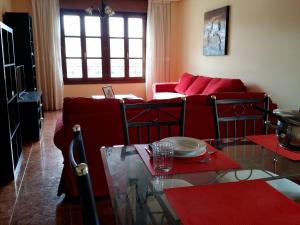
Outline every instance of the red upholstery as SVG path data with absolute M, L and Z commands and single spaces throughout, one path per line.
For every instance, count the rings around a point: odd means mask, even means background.
M 154 98 L 164 98 L 163 92 L 171 92 L 183 94 L 187 96 L 198 94 L 202 94 L 207 95 L 214 93 L 225 92 L 246 92 L 246 87 L 240 79 L 220 78 L 215 78 L 204 76 L 194 76 L 188 73 L 184 73 L 180 79 L 180 82 L 173 82 L 157 83 L 153 84 L 153 94 Z M 173 98 L 174 96 L 166 93 L 165 98 Z M 174 95 L 177 97 L 179 96 Z
M 64 98 L 63 118 L 57 120 L 57 126 L 55 131 L 54 140 L 55 145 L 61 150 L 64 158 L 64 165 L 59 187 L 58 194 L 65 193 L 67 197 L 73 197 L 78 196 L 75 180 L 70 167 L 68 153 L 69 144 L 72 138 L 72 128 L 76 123 L 81 125 L 85 148 L 95 196 L 106 196 L 109 194 L 100 152 L 100 146 L 110 146 L 124 143 L 122 128 L 121 114 L 119 106 L 119 100 L 115 99 L 99 99 L 97 100 L 89 98 Z M 187 97 L 186 113 L 185 136 L 202 139 L 215 137 L 212 108 L 210 105 L 210 95 L 194 95 Z M 216 93 L 218 98 L 233 98 L 262 97 L 264 93 Z M 143 102 L 143 100 L 125 100 L 128 102 Z M 272 104 L 270 108 L 276 108 L 276 105 Z M 130 143 L 135 143 L 133 139 Z M 163 100 L 166 101 L 175 101 L 173 100 Z
M 154 83 L 153 86 L 153 93 L 162 92 L 175 92 L 175 88 L 178 83 L 179 82 L 168 82 L 166 83 Z
M 175 91 L 179 93 L 184 94 L 185 92 L 196 79 L 198 77 L 188 73 L 183 73 L 181 77 L 179 82 L 177 85 L 176 84 Z
M 205 89 L 203 90 L 202 94 L 210 94 L 216 92 L 241 92 L 246 91 L 246 88 L 243 83 L 240 79 L 236 79 L 220 78 L 213 78 L 207 85 Z
M 209 83 L 213 78 L 202 76 L 198 76 L 196 80 L 191 84 L 185 92 L 186 95 L 203 94 L 202 93 Z

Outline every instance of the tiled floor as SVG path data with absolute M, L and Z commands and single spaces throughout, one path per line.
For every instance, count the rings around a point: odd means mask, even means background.
M 0 187 L 0 225 L 14 224 L 42 224 L 49 225 L 56 224 L 56 208 L 63 199 L 63 197 L 57 197 L 56 194 L 58 184 L 62 169 L 62 156 L 60 151 L 54 146 L 53 139 L 55 125 L 55 121 L 61 112 L 53 112 L 49 113 L 45 113 L 45 117 L 42 134 L 41 138 L 39 142 L 29 143 L 25 144 L 23 148 L 23 157 L 19 174 L 17 180 L 3 187 Z
M 78 201 L 72 202 L 63 201 L 63 196 L 59 198 L 56 194 L 63 165 L 63 160 L 61 152 L 55 146 L 53 142 L 53 138 L 56 121 L 61 112 L 46 112 L 40 141 L 32 143 L 26 143 L 23 147 L 23 158 L 20 165 L 20 171 L 16 181 L 10 183 L 4 186 L 0 186 L 0 225 L 82 225 L 82 220 L 80 206 Z M 112 212 L 109 199 L 96 202 L 99 214 L 102 219 L 102 224 L 114 224 L 112 214 Z

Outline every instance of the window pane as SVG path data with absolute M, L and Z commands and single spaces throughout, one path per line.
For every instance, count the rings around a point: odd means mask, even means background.
M 129 62 L 129 76 L 132 77 L 142 77 L 143 73 L 142 67 L 143 65 L 143 60 L 141 59 L 130 59 Z
M 109 20 L 109 33 L 110 37 L 124 37 L 124 18 L 120 17 L 110 17 Z
M 140 18 L 129 18 L 128 21 L 128 35 L 129 37 L 142 38 L 143 36 L 143 20 Z
M 110 39 L 110 57 L 122 57 L 123 59 L 124 55 L 124 39 Z
M 70 78 L 82 78 L 82 64 L 81 59 L 68 59 L 66 60 L 67 68 L 67 77 Z
M 74 16 L 66 15 L 63 17 L 64 23 L 64 31 L 66 36 L 80 36 L 80 20 L 79 16 Z
M 86 36 L 97 36 L 97 37 L 101 36 L 101 30 L 100 17 L 92 16 L 85 16 L 85 30 Z
M 143 55 L 143 44 L 141 39 L 129 39 L 129 57 L 142 57 Z
M 110 60 L 111 64 L 111 77 L 122 77 L 126 76 L 123 74 L 125 74 L 124 69 L 124 60 L 122 59 L 112 59 Z
M 88 75 L 89 78 L 101 78 L 102 76 L 102 60 L 100 59 L 87 59 L 87 63 Z
M 87 57 L 100 57 L 102 56 L 101 47 L 101 39 L 99 38 L 86 38 L 86 43 Z
M 81 47 L 80 38 L 65 38 L 65 42 L 66 56 L 69 57 L 81 57 Z

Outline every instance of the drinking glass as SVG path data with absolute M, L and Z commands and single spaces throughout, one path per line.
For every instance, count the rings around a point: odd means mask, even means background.
M 174 144 L 170 142 L 164 141 L 157 141 L 152 144 L 153 148 L 153 157 L 154 167 L 156 171 L 168 172 L 172 169 L 174 152 Z

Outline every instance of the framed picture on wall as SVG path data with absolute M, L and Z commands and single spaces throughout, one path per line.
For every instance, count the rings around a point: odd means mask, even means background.
M 217 56 L 226 55 L 227 53 L 228 32 L 229 12 L 229 6 L 224 6 L 226 7 L 219 8 L 211 11 L 205 12 L 204 17 L 204 33 L 203 42 L 204 40 L 203 47 L 203 55 L 208 56 Z
M 106 86 L 102 88 L 105 98 L 110 99 L 114 99 L 115 97 L 115 95 L 113 91 L 112 86 Z

